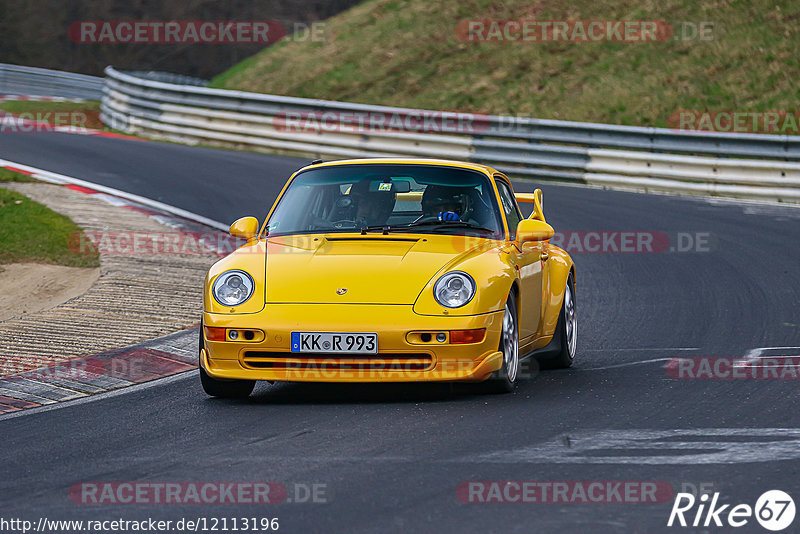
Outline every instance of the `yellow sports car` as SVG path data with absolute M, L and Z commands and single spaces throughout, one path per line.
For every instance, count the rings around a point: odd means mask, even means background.
M 545 222 L 540 191 L 514 194 L 510 180 L 498 170 L 479 164 L 441 160 L 401 159 L 364 159 L 314 163 L 293 173 L 260 228 L 255 217 L 244 217 L 231 224 L 230 234 L 248 242 L 212 266 L 206 278 L 199 353 L 201 384 L 209 396 L 244 397 L 251 393 L 256 381 L 388 382 L 449 381 L 483 382 L 490 391 L 512 391 L 518 381 L 521 360 L 534 356 L 542 367 L 570 367 L 575 356 L 577 328 L 574 264 L 566 252 L 548 242 L 555 230 Z M 524 219 L 516 201 L 533 203 L 532 216 Z

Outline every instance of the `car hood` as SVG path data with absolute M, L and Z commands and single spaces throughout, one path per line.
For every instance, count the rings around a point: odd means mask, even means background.
M 386 236 L 370 234 L 363 236 L 322 235 L 290 236 L 269 238 L 266 260 L 266 303 L 398 304 L 413 304 L 424 287 L 437 272 L 478 248 L 485 248 L 488 240 L 459 236 L 443 236 L 433 235 L 421 237 Z

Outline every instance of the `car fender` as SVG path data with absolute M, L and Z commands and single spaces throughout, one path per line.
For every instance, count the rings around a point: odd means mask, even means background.
M 433 276 L 419 294 L 413 308 L 416 314 L 439 316 L 459 316 L 476 315 L 502 311 L 511 288 L 516 279 L 516 274 L 502 245 L 496 245 L 489 248 L 479 247 L 466 254 L 460 256 L 447 264 Z M 434 285 L 441 276 L 451 271 L 463 271 L 472 277 L 476 285 L 476 294 L 469 303 L 459 308 L 446 308 L 438 303 L 433 294 Z
M 562 249 L 553 245 L 548 245 L 549 256 L 546 262 L 545 286 L 543 290 L 544 298 L 542 335 L 551 338 L 555 331 L 563 301 L 568 277 L 572 272 L 574 281 L 574 262 L 568 253 Z
M 204 287 L 204 311 L 211 313 L 235 313 L 239 314 L 260 312 L 265 306 L 266 291 L 265 274 L 266 242 L 262 238 L 255 242 L 244 245 L 212 265 L 206 276 Z M 234 308 L 224 306 L 217 302 L 211 294 L 211 289 L 215 279 L 222 273 L 232 269 L 239 269 L 248 273 L 252 278 L 255 284 L 253 295 L 241 305 Z

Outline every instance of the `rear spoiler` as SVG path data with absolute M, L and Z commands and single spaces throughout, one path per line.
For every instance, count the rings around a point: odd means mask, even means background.
M 542 203 L 542 193 L 541 189 L 537 189 L 532 193 L 522 193 L 516 192 L 515 197 L 518 203 L 530 203 L 534 204 L 534 208 L 529 218 L 546 222 L 543 212 Z
M 515 197 L 518 203 L 534 204 L 534 210 L 530 217 L 530 218 L 539 220 L 546 222 L 543 214 L 542 205 L 542 193 L 541 189 L 537 189 L 532 193 L 515 193 Z M 422 191 L 411 191 L 413 192 L 397 193 L 396 196 L 397 200 L 406 201 L 421 201 L 422 197 Z

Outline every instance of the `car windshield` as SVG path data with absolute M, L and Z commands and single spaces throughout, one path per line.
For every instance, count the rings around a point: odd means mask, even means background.
M 404 231 L 420 233 L 465 234 L 493 238 L 502 238 L 502 225 L 490 181 L 480 172 L 457 167 L 411 164 L 353 164 L 321 167 L 304 171 L 295 176 L 268 221 L 269 235 L 278 235 L 339 232 Z

